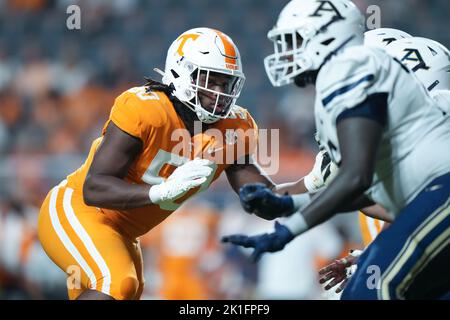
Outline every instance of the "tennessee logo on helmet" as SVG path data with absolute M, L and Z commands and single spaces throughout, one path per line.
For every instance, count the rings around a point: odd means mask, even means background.
M 180 40 L 181 38 L 181 42 L 177 50 L 177 52 L 180 56 L 184 56 L 184 54 L 183 49 L 187 41 L 187 40 L 192 39 L 194 42 L 200 35 L 198 34 L 184 34 L 179 37 Z

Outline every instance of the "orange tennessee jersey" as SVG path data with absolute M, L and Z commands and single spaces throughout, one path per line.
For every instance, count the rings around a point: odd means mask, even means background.
M 364 245 L 364 246 L 368 246 L 371 242 L 375 240 L 375 239 L 382 230 L 384 225 L 384 221 L 375 219 L 371 217 L 365 215 L 361 212 L 359 212 L 359 219 L 361 232 Z
M 176 168 L 184 163 L 197 157 L 210 159 L 214 163 L 212 176 L 201 186 L 189 191 L 187 194 L 173 202 L 154 205 L 128 210 L 118 210 L 100 209 L 113 223 L 117 227 L 130 236 L 137 237 L 144 234 L 162 221 L 191 196 L 206 189 L 228 166 L 244 156 L 255 153 L 258 137 L 256 124 L 248 112 L 240 107 L 234 107 L 229 117 L 211 125 L 202 133 L 200 128 L 193 137 L 189 134 L 171 102 L 165 94 L 160 92 L 146 92 L 146 87 L 135 87 L 117 97 L 111 111 L 110 116 L 103 129 L 103 136 L 107 126 L 111 121 L 122 130 L 135 137 L 139 138 L 143 143 L 142 151 L 132 164 L 125 179 L 129 183 L 156 185 L 163 182 Z M 101 136 L 94 141 L 86 161 L 77 171 L 67 177 L 67 186 L 73 189 L 75 193 L 81 193 L 84 181 L 95 153 L 102 140 Z

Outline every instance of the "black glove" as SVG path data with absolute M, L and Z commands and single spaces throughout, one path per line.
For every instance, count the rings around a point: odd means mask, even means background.
M 282 250 L 288 242 L 289 243 L 295 237 L 289 229 L 285 226 L 276 221 L 275 224 L 275 231 L 271 233 L 267 233 L 253 236 L 237 235 L 224 236 L 221 241 L 225 243 L 230 243 L 247 248 L 255 248 L 251 256 L 251 260 L 254 262 L 258 261 L 264 253 L 269 252 L 276 252 Z
M 242 207 L 248 212 L 256 214 L 258 216 L 267 220 L 272 220 L 276 218 L 291 215 L 294 211 L 294 204 L 291 196 L 287 195 L 282 196 L 275 193 L 265 185 L 261 183 L 256 183 L 252 184 L 246 184 L 239 190 L 239 194 Z

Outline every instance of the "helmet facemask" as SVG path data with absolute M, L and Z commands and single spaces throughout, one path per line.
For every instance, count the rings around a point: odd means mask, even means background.
M 331 35 L 327 35 L 325 31 L 333 23 L 342 21 L 341 17 L 335 16 L 327 23 L 317 29 L 313 25 L 308 24 L 292 29 L 280 31 L 276 30 L 272 30 L 268 33 L 268 37 L 274 44 L 275 53 L 265 58 L 265 68 L 270 80 L 274 86 L 281 86 L 292 83 L 304 83 L 302 86 L 315 81 L 315 77 L 319 68 L 326 59 L 325 52 L 333 50 L 313 50 L 310 46 L 319 46 L 323 48 L 329 47 L 334 48 L 336 38 Z M 315 51 L 315 55 L 311 52 Z
M 270 80 L 274 86 L 281 86 L 292 83 L 295 77 L 305 71 L 310 69 L 312 65 L 311 60 L 306 57 L 304 53 L 307 42 L 298 29 L 294 29 L 287 32 L 277 32 L 271 31 L 268 35 L 269 39 L 274 43 L 274 53 L 265 58 L 264 62 L 267 74 Z
M 189 94 L 185 94 L 186 98 L 180 100 L 194 111 L 197 115 L 200 121 L 207 123 L 213 123 L 228 117 L 242 90 L 245 80 L 245 76 L 228 73 L 224 73 L 223 70 L 215 70 L 211 68 L 207 68 L 196 66 L 191 64 L 190 84 L 186 90 Z
M 245 78 L 241 76 L 232 75 L 221 72 L 203 68 L 198 68 L 196 73 L 193 78 L 195 83 L 192 87 L 196 90 L 196 94 L 193 100 L 195 110 L 200 120 L 204 122 L 215 122 L 220 119 L 224 119 L 228 117 L 239 96 L 244 84 Z
M 266 72 L 272 84 L 277 87 L 292 83 L 303 84 L 314 83 L 319 70 L 333 55 L 347 47 L 362 44 L 364 28 L 364 17 L 351 1 L 345 0 L 318 1 L 313 0 L 292 0 L 283 8 L 273 29 L 269 31 L 268 37 L 274 44 L 274 53 L 265 58 L 265 64 Z

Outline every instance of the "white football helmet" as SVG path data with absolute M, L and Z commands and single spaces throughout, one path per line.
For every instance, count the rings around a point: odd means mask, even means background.
M 433 40 L 419 37 L 412 37 L 399 40 L 392 43 L 386 47 L 387 52 L 399 60 L 409 69 L 414 72 L 419 79 L 429 91 L 436 90 L 450 90 L 450 52 L 445 46 Z
M 213 123 L 228 116 L 242 90 L 245 78 L 242 68 L 240 54 L 237 47 L 229 37 L 220 31 L 208 28 L 195 28 L 185 32 L 174 41 L 168 50 L 164 72 L 158 71 L 163 75 L 162 82 L 173 88 L 173 95 L 197 114 L 199 120 L 205 123 Z M 223 92 L 214 89 L 216 85 L 210 81 L 213 74 L 226 75 L 227 84 Z M 210 106 L 203 106 L 198 95 L 200 90 L 215 100 L 215 104 Z
M 348 46 L 363 44 L 364 16 L 350 0 L 331 0 L 327 1 L 307 0 L 293 0 L 284 7 L 279 16 L 276 24 L 268 33 L 268 37 L 274 44 L 274 53 L 265 58 L 265 69 L 270 80 L 274 86 L 280 86 L 292 83 L 297 76 L 308 77 L 308 71 L 318 71 L 323 63 L 338 51 Z
M 397 40 L 405 38 L 411 38 L 411 35 L 403 31 L 397 29 L 391 28 L 379 28 L 377 29 L 370 30 L 364 33 L 364 45 L 381 48 L 385 49 L 384 48 L 388 45 Z

